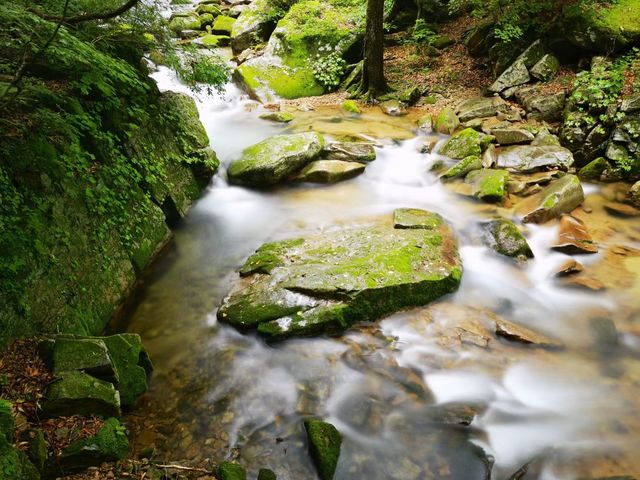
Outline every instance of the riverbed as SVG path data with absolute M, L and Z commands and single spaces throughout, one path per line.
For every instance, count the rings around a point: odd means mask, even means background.
M 140 334 L 156 366 L 150 392 L 131 420 L 135 450 L 153 447 L 160 458 L 197 460 L 234 458 L 254 474 L 260 467 L 272 468 L 281 480 L 314 479 L 316 475 L 307 453 L 302 419 L 316 416 L 334 424 L 345 437 L 335 479 L 483 479 L 493 462 L 493 478 L 507 478 L 526 465 L 527 474 L 514 478 L 567 479 L 640 474 L 640 448 L 640 225 L 637 220 L 609 216 L 602 204 L 617 194 L 617 186 L 585 185 L 586 202 L 573 214 L 583 220 L 600 249 L 596 255 L 574 255 L 601 288 L 595 290 L 566 285 L 553 274 L 570 256 L 550 250 L 558 234 L 557 222 L 526 226 L 525 235 L 536 257 L 524 264 L 498 255 L 479 241 L 478 222 L 499 215 L 516 220 L 512 206 L 485 205 L 442 184 L 430 167 L 442 157 L 418 152 L 428 135 L 416 129 L 416 112 L 404 117 L 390 117 L 374 107 L 357 116 L 332 106 L 294 112 L 295 120 L 287 126 L 258 119 L 263 108 L 230 84 L 223 94 L 197 98 L 201 118 L 223 165 L 206 192 L 177 230 L 168 252 L 157 262 L 134 309 L 125 320 L 126 330 Z M 401 206 L 438 212 L 455 228 L 465 271 L 459 291 L 428 306 L 394 314 L 374 324 L 358 325 L 340 337 L 304 339 L 269 345 L 254 334 L 244 334 L 216 321 L 216 310 L 248 256 L 264 242 L 300 236 L 388 215 Z M 224 168 L 246 147 L 274 134 L 314 130 L 332 138 L 355 137 L 376 143 L 377 158 L 359 178 L 329 186 L 298 184 L 261 192 L 227 184 Z M 491 337 L 483 328 L 495 318 L 503 318 L 554 338 L 561 348 L 538 348 Z M 162 90 L 189 91 L 165 68 L 152 75 Z

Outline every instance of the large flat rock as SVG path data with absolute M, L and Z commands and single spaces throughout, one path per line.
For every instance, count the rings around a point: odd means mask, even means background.
M 219 320 L 242 329 L 256 329 L 264 336 L 274 339 L 342 332 L 358 321 L 371 321 L 406 308 L 424 305 L 457 289 L 461 278 L 462 266 L 458 253 L 457 242 L 451 227 L 438 216 L 433 215 L 430 222 L 423 222 L 423 228 L 394 228 L 393 218 L 386 218 L 373 223 L 353 226 L 326 232 L 306 238 L 265 244 L 251 256 L 241 270 L 241 276 L 231 293 L 225 298 L 218 312 Z
M 557 169 L 566 170 L 573 164 L 574 160 L 572 153 L 564 147 L 551 145 L 547 146 L 539 146 L 528 145 L 524 146 L 516 146 L 498 149 L 497 167 L 519 172 L 530 172 L 547 169 Z

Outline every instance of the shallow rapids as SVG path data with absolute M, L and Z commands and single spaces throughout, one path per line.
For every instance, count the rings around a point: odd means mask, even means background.
M 284 480 L 314 479 L 315 475 L 307 453 L 300 419 L 315 415 L 335 424 L 345 438 L 335 479 L 479 479 L 493 456 L 493 478 L 508 478 L 526 464 L 528 472 L 519 478 L 553 480 L 640 474 L 640 418 L 640 256 L 628 254 L 640 248 L 640 229 L 637 222 L 607 216 L 601 205 L 607 192 L 595 185 L 585 185 L 587 213 L 582 216 L 600 247 L 600 254 L 574 257 L 605 280 L 606 290 L 598 292 L 561 286 L 553 273 L 570 257 L 549 249 L 557 237 L 557 224 L 527 226 L 526 236 L 536 257 L 525 265 L 499 256 L 479 242 L 477 222 L 498 214 L 515 219 L 510 209 L 480 203 L 446 188 L 428 168 L 441 157 L 417 153 L 425 137 L 416 131 L 413 117 L 390 118 L 373 108 L 357 118 L 329 106 L 295 114 L 296 120 L 288 127 L 258 119 L 261 109 L 230 85 L 224 95 L 198 98 L 201 118 L 223 165 L 207 191 L 180 227 L 168 252 L 156 265 L 139 302 L 126 321 L 128 331 L 140 334 L 157 367 L 148 397 L 133 419 L 134 444 L 139 450 L 153 445 L 158 455 L 176 459 L 235 458 L 255 475 L 258 468 L 270 467 Z M 414 207 L 437 212 L 455 227 L 465 270 L 459 291 L 429 306 L 393 315 L 376 324 L 357 326 L 341 337 L 290 341 L 270 346 L 254 335 L 244 335 L 216 321 L 216 309 L 245 259 L 261 244 L 392 213 L 398 207 Z M 330 136 L 361 135 L 376 141 L 378 157 L 359 178 L 331 186 L 294 185 L 263 192 L 227 185 L 224 167 L 246 147 L 274 134 L 311 129 Z M 495 339 L 486 344 L 477 325 L 497 316 L 525 326 L 561 342 L 565 348 L 550 351 Z M 153 75 L 161 89 L 188 91 L 164 68 Z M 619 334 L 607 329 L 612 320 Z

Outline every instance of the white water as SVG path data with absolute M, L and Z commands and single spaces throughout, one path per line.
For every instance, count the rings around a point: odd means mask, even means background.
M 473 423 L 472 440 L 495 458 L 494 478 L 504 478 L 530 460 L 552 448 L 538 478 L 571 480 L 577 476 L 568 458 L 623 451 L 639 440 L 636 422 L 628 425 L 628 435 L 620 434 L 618 422 L 637 416 L 639 388 L 628 379 L 638 379 L 637 367 L 621 352 L 622 377 L 602 373 L 602 359 L 593 352 L 588 320 L 594 314 L 622 319 L 615 292 L 591 293 L 560 287 L 551 273 L 569 257 L 549 250 L 557 235 L 556 226 L 528 226 L 526 235 L 536 257 L 523 266 L 497 255 L 479 242 L 476 224 L 481 219 L 508 212 L 475 203 L 446 189 L 428 169 L 437 156 L 416 153 L 422 138 L 397 142 L 381 137 L 377 158 L 358 179 L 328 187 L 300 185 L 262 193 L 226 184 L 224 169 L 247 146 L 290 128 L 258 120 L 258 106 L 230 84 L 224 95 L 197 98 L 201 119 L 224 166 L 177 233 L 174 249 L 162 261 L 130 323 L 130 330 L 141 333 L 156 362 L 152 409 L 156 412 L 156 446 L 166 454 L 198 458 L 223 458 L 232 448 L 239 449 L 240 461 L 253 470 L 268 465 L 283 479 L 314 478 L 303 444 L 300 419 L 313 414 L 332 421 L 346 437 L 336 479 L 411 478 L 477 478 L 463 470 L 479 463 L 459 443 L 448 444 L 458 430 L 429 426 L 417 428 L 432 403 L 471 402 L 485 407 Z M 453 225 L 460 239 L 464 273 L 460 290 L 430 308 L 396 314 L 380 322 L 380 333 L 356 329 L 340 339 L 295 340 L 271 348 L 253 335 L 243 335 L 215 321 L 215 309 L 245 258 L 265 241 L 284 238 L 392 212 L 397 207 L 416 207 L 438 212 Z M 547 334 L 564 343 L 567 349 L 555 352 L 526 349 L 495 340 L 488 349 L 440 340 L 465 317 L 479 318 L 487 311 Z M 449 475 L 424 476 L 435 444 L 463 465 Z M 417 398 L 402 387 L 404 376 L 417 373 L 434 398 Z M 372 113 L 355 120 L 342 116 L 341 123 L 371 133 L 374 124 L 393 121 Z M 153 75 L 162 90 L 188 91 L 163 67 Z M 586 266 L 602 261 L 602 254 L 578 258 Z M 325 125 L 322 120 L 300 114 L 302 124 Z M 624 341 L 638 350 L 638 336 L 627 332 Z M 411 133 L 410 122 L 398 120 L 394 128 Z M 621 460 L 618 474 L 638 472 Z M 587 194 L 598 195 L 597 188 L 588 188 Z

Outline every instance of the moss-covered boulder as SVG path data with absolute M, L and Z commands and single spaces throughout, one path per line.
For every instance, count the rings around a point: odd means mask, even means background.
M 117 378 L 116 385 L 120 395 L 121 405 L 125 407 L 132 407 L 140 396 L 144 394 L 148 389 L 148 376 L 151 374 L 152 366 L 147 353 L 143 346 L 139 335 L 126 333 L 109 336 L 102 338 L 108 349 Z
M 555 56 L 550 54 L 546 54 L 545 56 L 530 69 L 530 74 L 536 79 L 542 81 L 548 81 L 552 79 L 558 72 L 560 68 L 560 62 Z
M 590 181 L 597 181 L 601 180 L 602 175 L 606 170 L 610 168 L 609 162 L 603 157 L 600 157 L 593 160 L 583 167 L 578 171 L 578 175 L 580 179 Z
M 268 469 L 260 469 L 258 473 L 258 480 L 277 480 L 277 476 L 276 475 L 272 470 Z
M 217 471 L 217 475 L 220 480 L 246 480 L 247 476 L 246 471 L 243 467 L 233 462 L 226 461 L 221 463 L 218 467 Z
M 419 209 L 411 208 L 399 208 L 394 211 L 394 228 L 399 229 L 412 229 L 431 230 L 438 229 L 444 220 L 441 216 L 435 213 Z
M 34 465 L 39 472 L 44 472 L 46 463 L 48 459 L 48 446 L 45 438 L 44 431 L 40 429 L 33 430 L 35 431 L 28 432 L 26 441 L 27 445 L 27 456 L 32 464 Z
M 614 50 L 621 50 L 637 42 L 640 38 L 640 2 L 636 0 L 620 0 L 604 6 L 599 5 L 586 8 L 582 5 L 577 4 L 564 9 L 561 21 L 558 26 L 558 33 L 578 47 L 607 54 Z
M 313 132 L 299 134 L 274 136 L 246 149 L 243 153 L 241 158 L 232 162 L 228 169 L 228 176 L 231 183 L 252 186 L 267 186 L 276 184 L 286 180 L 320 155 L 324 146 L 324 139 L 320 134 Z
M 531 143 L 535 137 L 531 132 L 524 128 L 508 127 L 502 128 L 495 128 L 491 130 L 491 134 L 495 137 L 497 143 L 504 146 L 510 145 Z
M 310 454 L 316 467 L 320 480 L 332 480 L 338 463 L 342 441 L 342 437 L 340 433 L 332 424 L 318 420 L 309 419 L 304 422 L 304 426 L 306 431 Z
M 363 173 L 366 167 L 364 164 L 357 162 L 350 162 L 338 160 L 318 160 L 310 163 L 301 171 L 297 178 L 298 181 L 305 182 L 329 184 L 351 179 Z
M 180 14 L 172 16 L 169 23 L 169 27 L 171 31 L 177 34 L 181 34 L 183 31 L 192 30 L 199 30 L 201 27 L 201 20 L 198 14 L 194 13 L 188 14 Z
M 230 43 L 230 36 L 226 35 L 207 34 L 194 40 L 193 43 L 200 47 L 205 48 L 214 48 L 228 46 Z
M 579 206 L 584 200 L 584 193 L 579 178 L 573 175 L 566 175 L 561 178 L 531 198 L 520 207 L 524 214 L 523 221 L 529 223 L 543 223 L 559 216 L 564 213 L 568 213 Z
M 0 436 L 0 479 L 13 480 L 40 480 L 41 476 L 35 466 L 30 462 L 25 453 L 16 448 L 2 436 Z
M 230 36 L 232 32 L 236 19 L 225 15 L 218 15 L 215 19 L 211 28 L 213 34 Z
M 525 238 L 514 223 L 504 218 L 499 218 L 482 224 L 483 238 L 484 243 L 501 255 L 510 257 L 527 259 L 535 257 Z
M 115 418 L 109 418 L 104 424 L 95 436 L 79 440 L 68 446 L 55 460 L 55 464 L 52 468 L 65 475 L 81 471 L 93 466 L 98 466 L 106 462 L 114 462 L 122 459 L 128 451 L 129 445 L 124 426 Z
M 433 130 L 438 133 L 450 135 L 454 133 L 456 129 L 460 126 L 460 121 L 458 117 L 453 109 L 447 107 L 441 110 L 438 114 L 433 121 Z
M 509 176 L 507 172 L 503 170 L 483 169 L 471 171 L 465 178 L 465 182 L 473 187 L 473 195 L 479 199 L 491 203 L 503 200 L 507 192 L 506 186 L 508 181 Z
M 344 111 L 355 114 L 359 114 L 362 112 L 361 111 L 356 101 L 352 100 L 345 100 L 345 101 L 341 103 L 341 107 Z
M 452 136 L 446 142 L 438 153 L 456 159 L 463 159 L 472 156 L 480 156 L 482 152 L 494 139 L 494 137 L 477 131 L 471 128 L 467 128 Z
M 264 55 L 248 60 L 237 68 L 235 77 L 253 97 L 263 101 L 270 101 L 278 97 L 289 99 L 322 94 L 339 84 L 340 78 L 332 79 L 336 82 L 330 82 L 323 78 L 329 67 L 340 62 L 342 57 L 361 36 L 361 32 L 357 25 L 358 20 L 357 9 L 349 2 L 321 2 L 317 0 L 304 0 L 295 4 L 278 23 L 268 42 Z
M 98 379 L 81 371 L 59 372 L 55 382 L 48 387 L 41 409 L 43 416 L 47 417 L 81 415 L 96 415 L 106 417 L 120 417 L 120 395 L 112 383 Z
M 57 374 L 67 371 L 76 370 L 81 370 L 96 377 L 116 381 L 117 375 L 113 367 L 112 361 L 105 343 L 101 339 L 85 338 L 81 339 L 60 337 L 56 339 L 52 357 L 53 372 Z
M 9 443 L 13 442 L 15 424 L 12 409 L 12 404 L 9 400 L 0 399 L 0 442 L 3 437 Z
M 482 158 L 477 155 L 472 155 L 461 160 L 456 164 L 443 173 L 440 178 L 447 180 L 457 178 L 461 178 L 465 177 L 468 173 L 474 170 L 478 170 L 483 168 Z
M 292 337 L 342 332 L 358 321 L 372 321 L 401 309 L 425 304 L 457 289 L 461 278 L 462 268 L 453 231 L 443 220 L 439 218 L 419 228 L 395 228 L 388 218 L 369 224 L 357 225 L 300 239 L 266 244 L 247 260 L 241 271 L 242 277 L 217 311 L 219 320 L 242 329 L 257 329 L 260 334 L 276 340 Z
M 523 173 L 549 169 L 550 168 L 566 170 L 574 164 L 574 157 L 570 150 L 560 146 L 551 145 L 549 146 L 540 146 L 526 145 L 524 146 L 516 146 L 499 149 L 496 164 L 497 167 L 519 172 Z

